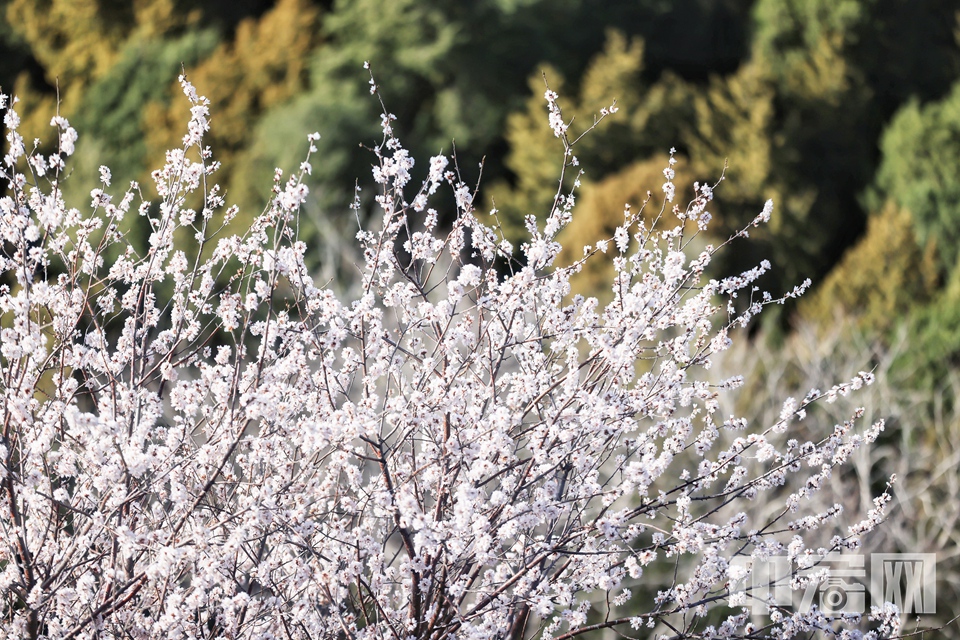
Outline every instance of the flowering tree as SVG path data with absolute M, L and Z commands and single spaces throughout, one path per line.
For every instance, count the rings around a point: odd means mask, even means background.
M 287 181 L 277 172 L 273 200 L 243 235 L 226 235 L 225 225 L 236 212 L 208 181 L 217 168 L 202 140 L 209 123 L 206 101 L 182 78 L 193 111 L 187 134 L 154 177 L 160 202 L 143 201 L 135 184 L 115 201 L 106 167 L 87 214 L 64 203 L 59 185 L 78 134 L 62 118 L 53 118 L 60 145 L 50 156 L 26 149 L 10 104 L 0 228 L 0 382 L 4 394 L 0 478 L 0 638 L 79 638 L 568 638 L 604 627 L 671 637 L 785 637 L 861 624 L 821 612 L 773 613 L 759 624 L 747 615 L 743 571 L 731 561 L 788 553 L 795 574 L 830 551 L 851 547 L 881 519 L 884 493 L 864 520 L 844 529 L 835 523 L 841 509 L 795 515 L 860 445 L 876 437 L 882 422 L 857 435 L 853 418 L 802 444 L 788 437 L 791 421 L 803 420 L 810 405 L 871 383 L 871 374 L 785 404 L 776 423 L 749 427 L 743 419 L 718 416 L 718 394 L 742 381 L 708 382 L 711 357 L 729 346 L 731 331 L 776 300 L 753 287 L 768 265 L 719 281 L 703 276 L 716 248 L 707 246 L 691 259 L 685 253 L 708 223 L 712 187 L 698 184 L 693 202 L 658 212 L 657 220 L 675 217 L 675 226 L 649 225 L 650 212 L 628 210 L 613 238 L 585 248 L 583 260 L 562 267 L 555 237 L 573 214 L 574 194 L 560 191 L 542 229 L 531 215 L 522 256 L 475 215 L 473 193 L 442 154 L 430 159 L 428 176 L 419 186 L 410 184 L 414 159 L 401 147 L 386 111 L 374 169 L 381 224 L 357 233 L 363 258 L 355 299 L 347 303 L 310 279 L 297 229 L 310 159 Z M 601 254 L 614 254 L 613 302 L 601 309 L 595 299 L 568 295 L 571 275 Z M 555 94 L 546 92 L 551 126 L 564 145 L 566 168 L 578 165 Z M 431 202 L 452 189 L 457 220 L 442 234 Z M 152 232 L 142 247 L 122 231 L 126 215 L 147 218 Z M 896 610 L 875 609 L 873 637 L 898 632 Z M 836 532 L 821 548 L 810 547 L 823 526 Z M 664 194 L 674 202 L 673 168 L 665 168 Z M 770 219 L 769 202 L 753 225 Z

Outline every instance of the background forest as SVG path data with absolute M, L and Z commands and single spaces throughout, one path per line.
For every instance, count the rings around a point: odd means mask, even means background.
M 899 509 L 879 546 L 939 552 L 944 612 L 960 594 L 956 523 L 960 513 L 960 418 L 956 406 L 960 375 L 960 14 L 956 0 L 411 0 L 0 0 L 0 87 L 19 96 L 24 139 L 49 138 L 51 116 L 58 110 L 81 132 L 72 174 L 64 186 L 68 201 L 81 202 L 97 183 L 99 165 L 112 166 L 116 185 L 137 179 L 147 190 L 149 171 L 162 164 L 164 150 L 178 145 L 189 108 L 176 82 L 181 69 L 211 102 L 212 129 L 208 139 L 222 165 L 218 180 L 249 219 L 264 207 L 275 166 L 294 171 L 306 153 L 306 132 L 320 131 L 303 236 L 315 249 L 311 257 L 324 279 L 346 287 L 356 258 L 347 247 L 357 228 L 351 203 L 356 179 L 367 175 L 374 157 L 356 146 L 376 144 L 379 104 L 371 95 L 362 62 L 370 60 L 387 108 L 398 116 L 398 134 L 420 157 L 454 149 L 463 181 L 481 184 L 482 211 L 494 209 L 508 234 L 520 232 L 524 215 L 545 216 L 552 204 L 564 150 L 547 124 L 543 79 L 557 92 L 574 134 L 591 126 L 595 115 L 615 97 L 619 110 L 577 145 L 583 176 L 577 212 L 566 238 L 587 245 L 622 223 L 625 202 L 639 208 L 650 190 L 655 211 L 668 150 L 676 148 L 679 186 L 719 179 L 712 232 L 720 239 L 749 222 L 771 197 L 777 205 L 773 224 L 755 235 L 719 268 L 728 271 L 769 259 L 774 267 L 764 288 L 777 294 L 810 277 L 814 291 L 755 329 L 752 350 L 739 353 L 738 372 L 747 364 L 768 381 L 742 394 L 743 410 L 764 417 L 785 386 L 829 386 L 850 368 L 876 367 L 880 383 L 871 412 L 891 418 L 878 458 L 864 461 L 854 477 L 866 490 L 849 494 L 857 502 L 892 471 L 900 472 Z M 588 272 L 576 283 L 581 292 L 603 297 Z

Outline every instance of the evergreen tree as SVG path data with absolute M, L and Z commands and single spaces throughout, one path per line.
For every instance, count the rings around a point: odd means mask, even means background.
M 915 231 L 921 242 L 936 240 L 942 269 L 952 270 L 960 257 L 960 181 L 956 168 L 960 165 L 960 82 L 957 82 L 948 96 L 942 100 L 922 106 L 917 100 L 912 101 L 897 113 L 881 138 L 882 160 L 876 178 L 876 191 L 873 197 L 885 196 L 911 212 Z

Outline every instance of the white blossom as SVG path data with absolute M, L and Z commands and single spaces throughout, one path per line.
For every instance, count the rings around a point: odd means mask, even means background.
M 545 220 L 529 215 L 521 265 L 500 230 L 481 223 L 473 207 L 475 194 L 437 154 L 417 192 L 410 184 L 414 160 L 393 132 L 394 115 L 383 113 L 373 172 L 379 218 L 357 231 L 360 278 L 351 296 L 321 286 L 310 268 L 310 247 L 296 236 L 297 211 L 308 201 L 309 160 L 293 178 L 277 170 L 270 204 L 239 236 L 219 231 L 236 213 L 212 181 L 216 166 L 202 140 L 210 125 L 209 102 L 181 77 L 191 110 L 183 147 L 171 150 L 153 177 L 160 200 L 135 205 L 149 232 L 145 249 L 117 225 L 141 194 L 135 186 L 114 201 L 106 166 L 90 200 L 70 209 L 63 197 L 15 172 L 23 155 L 38 174 L 59 176 L 77 138 L 65 119 L 55 117 L 60 153 L 46 158 L 25 151 L 14 104 L 6 105 L 5 191 L 0 203 L 2 250 L 0 300 L 0 368 L 6 436 L 0 444 L 0 594 L 0 637 L 129 638 L 492 638 L 575 635 L 591 624 L 655 635 L 691 623 L 690 637 L 739 637 L 760 632 L 740 610 L 713 615 L 715 607 L 746 605 L 745 573 L 732 564 L 737 555 L 758 563 L 785 552 L 797 570 L 817 565 L 820 528 L 830 528 L 832 548 L 849 547 L 883 520 L 889 491 L 841 537 L 842 506 L 816 507 L 811 498 L 829 492 L 834 472 L 883 430 L 882 421 L 859 433 L 860 412 L 831 428 L 809 418 L 801 425 L 820 434 L 786 439 L 813 403 L 843 399 L 874 381 L 870 373 L 782 405 L 778 421 L 761 425 L 721 409 L 721 399 L 748 383 L 742 376 L 710 377 L 710 364 L 738 335 L 733 329 L 787 297 L 752 295 L 769 261 L 735 276 L 709 280 L 713 246 L 688 255 L 682 241 L 686 217 L 707 228 L 712 188 L 700 185 L 674 228 L 649 227 L 628 210 L 623 224 L 582 258 L 603 260 L 613 242 L 612 302 L 571 294 L 570 276 L 584 264 L 559 265 L 561 229 L 577 214 L 575 193 L 561 194 Z M 777 613 L 767 635 L 782 638 L 826 627 L 822 617 Z M 575 157 L 555 92 L 546 90 L 549 124 L 564 143 L 564 163 Z M 897 630 L 897 612 L 885 606 L 870 614 L 878 629 Z M 676 198 L 672 157 L 663 191 Z M 748 309 L 737 312 L 736 295 L 752 298 Z M 184 230 L 205 248 L 181 244 Z M 456 213 L 445 231 L 440 211 Z

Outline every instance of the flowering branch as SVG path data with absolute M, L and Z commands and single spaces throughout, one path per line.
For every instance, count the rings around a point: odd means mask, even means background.
M 786 404 L 778 422 L 750 430 L 743 419 L 720 417 L 718 395 L 743 380 L 709 381 L 711 359 L 731 345 L 731 330 L 786 297 L 753 299 L 756 282 L 770 264 L 718 281 L 704 277 L 716 247 L 688 259 L 687 224 L 706 230 L 713 188 L 700 184 L 689 207 L 672 209 L 678 226 L 646 228 L 639 214 L 628 215 L 614 235 L 573 265 L 559 266 L 557 235 L 573 214 L 574 196 L 559 193 L 542 232 L 531 216 L 521 265 L 506 278 L 497 269 L 514 251 L 475 216 L 474 194 L 441 154 L 431 159 L 424 182 L 413 185 L 414 160 L 393 132 L 394 117 L 385 110 L 373 174 L 380 222 L 356 233 L 363 257 L 358 298 L 346 302 L 313 282 L 296 229 L 311 158 L 289 179 L 277 170 L 271 203 L 243 235 L 226 234 L 235 212 L 208 180 L 218 168 L 202 138 L 209 127 L 207 101 L 182 77 L 183 91 L 192 104 L 188 134 L 153 177 L 160 202 L 145 201 L 134 183 L 114 205 L 106 168 L 87 215 L 67 206 L 57 186 L 77 135 L 62 118 L 54 118 L 61 146 L 51 156 L 25 152 L 13 108 L 6 109 L 8 151 L 1 174 L 9 191 L 0 201 L 0 385 L 2 389 L 0 615 L 3 637 L 370 638 L 570 638 L 603 628 L 647 628 L 677 638 L 791 636 L 851 623 L 815 611 L 754 627 L 741 605 L 733 559 L 788 552 L 796 575 L 825 551 L 851 547 L 882 519 L 883 499 L 869 517 L 815 552 L 807 543 L 841 516 L 838 508 L 785 523 L 858 448 L 874 440 L 882 424 L 857 434 L 855 417 L 803 445 L 786 436 L 791 422 L 805 419 L 809 407 L 872 382 L 871 374 Z M 613 302 L 570 295 L 570 277 L 614 246 Z M 547 89 L 550 124 L 564 143 L 564 166 L 577 164 L 556 95 Z M 152 230 L 143 249 L 121 230 L 126 215 L 144 216 Z M 449 188 L 457 218 L 447 233 L 439 233 L 438 210 L 429 206 Z M 672 163 L 665 171 L 668 202 L 675 198 Z M 738 312 L 731 301 L 748 289 L 751 304 Z M 877 625 L 892 629 L 892 613 L 882 610 Z M 769 220 L 771 203 L 754 222 Z M 772 516 L 758 504 L 779 505 Z

